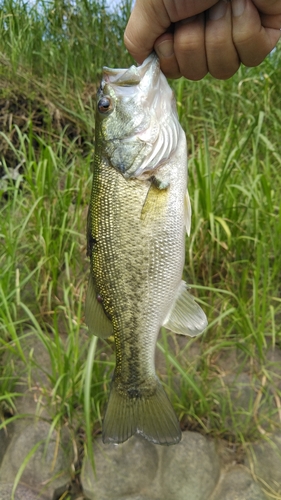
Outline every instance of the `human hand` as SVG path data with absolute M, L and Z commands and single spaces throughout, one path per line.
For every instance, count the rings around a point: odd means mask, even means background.
M 178 78 L 182 76 L 192 80 L 198 80 L 204 77 L 208 72 L 214 77 L 220 79 L 226 79 L 232 76 L 238 69 L 241 62 L 248 67 L 259 65 L 270 51 L 275 47 L 281 35 L 281 0 L 150 0 L 137 0 L 125 31 L 124 40 L 128 50 L 138 63 L 142 63 L 153 49 L 158 54 L 162 70 L 168 78 Z

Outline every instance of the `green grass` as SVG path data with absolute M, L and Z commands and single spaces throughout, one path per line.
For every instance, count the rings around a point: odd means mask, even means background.
M 40 388 L 43 400 L 48 402 L 53 424 L 58 428 L 66 423 L 77 437 L 78 446 L 89 450 L 90 438 L 100 430 L 114 364 L 114 354 L 106 342 L 90 340 L 84 321 L 84 302 L 89 263 L 86 257 L 86 221 L 90 192 L 94 142 L 94 101 L 102 64 L 118 67 L 132 64 L 122 45 L 122 37 L 131 2 L 125 2 L 119 13 L 109 13 L 102 2 L 80 2 L 66 11 L 65 4 L 37 3 L 30 7 L 27 3 L 2 0 L 0 4 L 0 114 L 1 123 L 0 142 L 2 153 L 0 171 L 6 175 L 0 182 L 0 424 L 3 428 L 12 419 L 16 418 L 17 393 L 15 385 L 21 375 L 26 379 L 32 392 L 33 373 L 40 368 L 40 360 L 26 343 L 28 338 L 36 339 L 49 362 L 48 383 Z M 157 346 L 164 361 L 159 367 L 159 373 L 184 427 L 241 443 L 257 438 L 263 429 L 276 429 L 280 389 L 274 386 L 272 399 L 265 389 L 275 376 L 275 366 L 269 363 L 266 356 L 267 350 L 281 347 L 281 290 L 280 286 L 281 182 L 281 104 L 280 73 L 281 51 L 279 47 L 260 67 L 250 69 L 242 68 L 230 81 L 218 82 L 208 77 L 197 83 L 180 80 L 173 83 L 181 122 L 187 134 L 189 153 L 189 187 L 193 210 L 191 236 L 186 239 L 186 257 L 185 276 L 210 319 L 207 331 L 200 339 L 180 339 L 164 330 Z M 222 360 L 233 353 L 239 367 L 229 364 L 229 370 L 234 376 L 246 370 L 255 389 L 248 408 L 237 408 L 229 394 L 222 389 L 225 375 Z M 24 369 L 17 377 L 15 368 L 20 361 Z M 11 168 L 18 167 L 13 180 Z
M 280 316 L 280 236 L 281 208 L 279 200 L 281 163 L 280 150 L 280 99 L 278 66 L 281 52 L 276 51 L 258 68 L 249 70 L 242 67 L 236 76 L 227 82 L 215 82 L 208 78 L 196 84 L 182 80 L 174 84 L 178 98 L 178 107 L 183 125 L 187 133 L 190 153 L 189 168 L 189 185 L 193 209 L 192 233 L 186 245 L 186 274 L 190 283 L 195 283 L 206 310 L 210 323 L 208 332 L 201 340 L 203 369 L 200 374 L 201 382 L 206 382 L 204 399 L 197 402 L 195 416 L 209 417 L 208 429 L 213 429 L 219 425 L 219 432 L 224 431 L 219 422 L 223 412 L 231 413 L 231 405 L 220 402 L 220 407 L 214 412 L 213 401 L 219 398 L 212 390 L 212 373 L 217 371 L 211 360 L 218 358 L 225 347 L 241 351 L 251 377 L 260 382 L 266 363 L 266 351 L 271 347 L 280 346 L 281 335 Z M 236 429 L 234 424 L 232 430 L 234 439 L 249 439 L 255 434 L 252 429 Z M 253 405 L 249 409 L 249 419 L 253 413 Z M 192 396 L 196 401 L 196 390 Z

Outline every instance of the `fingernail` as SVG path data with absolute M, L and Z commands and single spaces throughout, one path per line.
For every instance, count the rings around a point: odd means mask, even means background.
M 171 57 L 174 53 L 173 41 L 171 40 L 165 40 L 155 47 L 155 50 L 157 54 L 160 58 L 162 57 L 166 58 Z
M 245 9 L 246 3 L 246 1 L 244 0 L 232 0 L 232 12 L 234 17 L 238 17 L 242 15 Z
M 227 9 L 227 3 L 223 0 L 221 0 L 211 8 L 209 10 L 209 19 L 212 20 L 218 20 L 222 18 L 225 14 Z

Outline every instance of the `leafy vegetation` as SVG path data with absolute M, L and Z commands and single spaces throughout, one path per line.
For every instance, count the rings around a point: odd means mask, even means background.
M 122 44 L 123 33 L 130 8 L 130 0 L 126 1 L 117 12 L 110 11 L 103 1 L 85 0 L 26 3 L 19 0 L 0 0 L 0 152 L 0 406 L 2 413 L 0 428 L 16 416 L 17 396 L 16 383 L 21 376 L 25 377 L 32 392 L 32 372 L 40 368 L 40 356 L 49 359 L 48 384 L 39 388 L 48 403 L 54 424 L 59 427 L 67 423 L 72 428 L 80 447 L 87 446 L 93 433 L 99 433 L 114 363 L 114 353 L 107 343 L 90 339 L 85 325 L 83 308 L 88 271 L 85 231 L 91 181 L 90 169 L 93 161 L 95 93 L 102 65 L 125 67 L 132 63 Z M 193 206 L 192 235 L 186 241 L 186 276 L 209 318 L 209 326 L 202 338 L 189 340 L 163 331 L 158 344 L 159 372 L 181 420 L 183 428 L 196 429 L 237 442 L 244 442 L 280 425 L 280 379 L 269 395 L 265 387 L 275 379 L 276 366 L 268 361 L 267 352 L 279 348 L 281 341 L 281 254 L 280 250 L 281 218 L 280 194 L 281 190 L 281 97 L 280 82 L 281 52 L 279 46 L 260 67 L 249 69 L 242 67 L 234 77 L 224 83 L 208 77 L 199 83 L 180 80 L 173 82 L 181 122 L 187 134 L 189 149 L 189 189 Z M 247 410 L 235 405 L 225 387 L 225 376 L 231 372 L 235 380 L 243 371 L 248 373 L 254 395 Z M 39 359 L 32 346 L 35 341 L 41 348 Z M 20 363 L 24 368 L 21 373 L 14 368 Z

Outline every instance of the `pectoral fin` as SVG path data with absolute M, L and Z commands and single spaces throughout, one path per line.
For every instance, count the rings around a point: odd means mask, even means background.
M 192 337 L 201 333 L 207 326 L 208 322 L 205 313 L 195 301 L 192 295 L 188 292 L 186 282 L 181 281 L 175 300 L 164 322 L 163 326 L 178 334 L 188 335 Z
M 159 213 L 161 213 L 161 209 L 164 210 L 167 204 L 167 200 L 169 184 L 167 180 L 153 177 L 149 188 L 147 194 L 145 201 L 141 210 L 141 220 L 151 220 L 152 217 L 156 219 L 159 217 Z M 161 184 L 161 186 L 158 185 Z
M 106 338 L 110 337 L 113 333 L 113 327 L 111 322 L 106 315 L 101 302 L 99 302 L 97 298 L 98 296 L 94 286 L 93 277 L 90 275 L 86 297 L 85 306 L 85 320 L 91 334 L 101 338 Z

